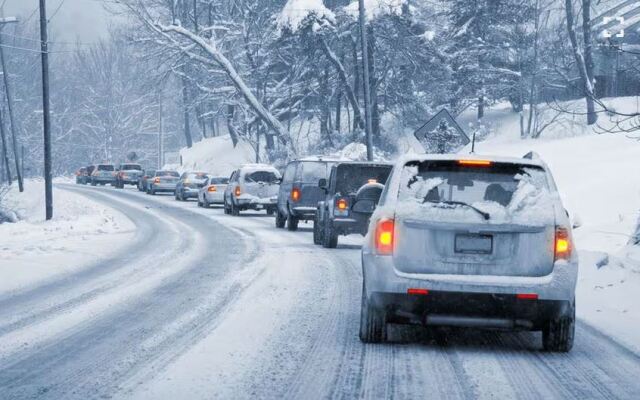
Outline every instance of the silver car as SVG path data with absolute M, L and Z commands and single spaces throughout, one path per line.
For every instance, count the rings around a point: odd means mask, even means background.
M 493 157 L 484 159 L 453 155 L 415 155 L 403 158 L 396 164 L 371 218 L 368 233 L 362 248 L 363 282 L 360 337 L 363 342 L 378 342 L 386 340 L 386 325 L 390 323 L 471 327 L 516 330 L 542 331 L 545 350 L 566 352 L 572 348 L 575 325 L 575 291 L 579 263 L 572 239 L 572 227 L 547 166 L 535 156 L 529 155 L 522 159 Z M 361 207 L 373 201 L 363 193 Z
M 155 195 L 157 193 L 162 192 L 166 192 L 175 193 L 176 185 L 178 181 L 180 176 L 178 172 L 174 171 L 160 170 L 161 171 L 155 171 L 154 176 L 147 179 L 147 194 Z
M 226 214 L 239 215 L 240 211 L 251 209 L 254 210 L 266 210 L 267 214 L 271 215 L 276 211 L 279 186 L 281 180 L 281 176 L 278 170 L 270 165 L 258 164 L 247 164 L 234 171 L 229 179 L 229 183 L 224 193 L 224 210 Z
M 205 182 L 204 186 L 199 189 L 198 196 L 198 206 L 208 208 L 212 204 L 224 204 L 224 193 L 230 178 L 222 177 L 209 177 Z

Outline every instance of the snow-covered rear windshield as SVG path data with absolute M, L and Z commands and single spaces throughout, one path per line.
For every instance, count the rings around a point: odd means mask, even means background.
M 349 194 L 355 194 L 359 188 L 371 181 L 375 181 L 384 185 L 391 171 L 392 167 L 388 165 L 370 165 L 348 164 L 340 164 L 336 170 L 336 193 L 340 193 L 344 195 Z
M 301 181 L 304 183 L 318 183 L 319 179 L 327 179 L 332 165 L 334 163 L 320 162 L 302 162 L 302 172 Z
M 505 207 L 509 205 L 522 182 L 529 183 L 537 189 L 548 189 L 549 187 L 544 170 L 540 167 L 519 165 L 508 163 L 499 163 L 488 166 L 469 166 L 461 165 L 456 161 L 425 161 L 407 163 L 402 172 L 399 193 L 399 200 L 412 199 L 422 203 L 461 202 L 469 204 L 480 202 L 493 202 Z
M 209 183 L 214 185 L 223 184 L 228 184 L 229 178 L 225 178 L 219 177 L 221 178 L 211 178 Z
M 245 182 L 250 182 L 276 183 L 279 178 L 275 172 L 269 171 L 255 171 L 245 175 Z
M 193 173 L 188 173 L 187 175 L 187 179 L 192 180 L 205 180 L 207 177 L 206 173 L 199 172 L 195 172 Z
M 177 177 L 181 176 L 177 173 L 179 172 L 171 171 L 156 171 L 156 173 L 155 175 L 159 177 L 165 176 L 170 177 Z
M 97 169 L 100 171 L 114 171 L 114 166 L 112 165 L 98 165 Z
M 136 170 L 141 171 L 142 169 L 140 165 L 136 164 L 124 164 L 121 166 L 121 170 Z

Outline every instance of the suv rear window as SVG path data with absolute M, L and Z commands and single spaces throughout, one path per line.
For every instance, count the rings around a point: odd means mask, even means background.
M 302 167 L 301 180 L 304 183 L 317 183 L 321 178 L 327 179 L 332 165 L 332 163 L 322 162 L 301 162 Z
M 162 176 L 179 177 L 180 175 L 175 171 L 156 171 L 155 176 L 161 177 Z
M 138 164 L 123 164 L 120 169 L 123 170 L 136 170 L 141 171 L 142 169 L 140 165 Z
M 194 172 L 192 173 L 188 173 L 186 177 L 187 179 L 194 180 L 203 180 L 207 178 L 207 177 L 206 173 L 198 172 Z
M 219 184 L 228 184 L 229 180 L 229 178 L 211 178 L 210 180 L 210 184 L 218 185 Z
M 526 184 L 530 184 L 532 189 L 538 191 L 549 188 L 545 171 L 540 167 L 507 163 L 494 163 L 490 165 L 473 166 L 460 164 L 455 161 L 434 161 L 412 162 L 405 165 L 402 172 L 399 193 L 399 200 L 415 200 L 419 203 L 432 203 L 463 202 L 469 204 L 481 202 L 493 202 L 505 207 L 511 203 L 519 189 Z
M 98 165 L 97 168 L 100 171 L 114 171 L 114 166 L 112 165 Z
M 359 188 L 373 180 L 381 184 L 385 184 L 392 168 L 391 166 L 383 165 L 368 165 L 346 164 L 340 164 L 336 170 L 336 193 L 340 193 L 344 195 L 349 194 L 355 194 Z
M 274 183 L 278 180 L 278 176 L 274 172 L 270 171 L 255 171 L 245 175 L 244 182 L 255 182 Z

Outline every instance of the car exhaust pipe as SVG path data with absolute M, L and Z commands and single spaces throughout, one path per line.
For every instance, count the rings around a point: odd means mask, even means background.
M 499 318 L 469 317 L 464 316 L 429 314 L 424 317 L 424 325 L 476 328 L 514 329 L 518 328 L 525 329 L 529 329 L 533 328 L 533 323 L 527 320 Z

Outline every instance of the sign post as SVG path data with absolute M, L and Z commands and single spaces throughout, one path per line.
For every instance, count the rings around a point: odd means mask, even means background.
M 426 153 L 452 153 L 457 151 L 461 148 L 470 143 L 470 139 L 448 111 L 443 109 L 437 113 L 421 127 L 413 133 L 414 135 L 424 148 Z

